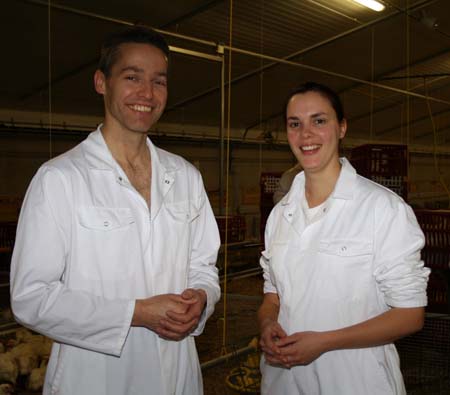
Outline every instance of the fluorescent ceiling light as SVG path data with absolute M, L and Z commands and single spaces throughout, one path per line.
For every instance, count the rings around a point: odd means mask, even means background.
M 352 0 L 371 9 L 375 11 L 381 11 L 385 9 L 385 6 L 379 2 L 375 0 Z

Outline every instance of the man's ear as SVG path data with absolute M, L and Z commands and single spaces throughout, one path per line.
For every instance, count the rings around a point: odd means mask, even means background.
M 94 85 L 96 92 L 102 95 L 106 94 L 105 93 L 106 82 L 106 78 L 103 72 L 97 69 L 95 73 L 94 74 Z

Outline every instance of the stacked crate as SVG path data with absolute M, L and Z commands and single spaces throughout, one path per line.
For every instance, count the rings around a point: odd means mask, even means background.
M 269 215 L 274 205 L 273 200 L 273 195 L 279 186 L 279 183 L 282 173 L 266 172 L 268 173 L 262 173 L 260 179 L 260 233 L 261 241 L 265 242 L 264 241 L 264 236 L 265 226 Z
M 449 267 L 450 261 L 450 211 L 446 210 L 416 210 L 416 216 L 420 226 L 425 236 L 425 246 L 422 251 L 422 257 L 426 266 L 431 269 L 427 290 L 428 300 L 428 305 L 427 310 L 433 312 L 450 313 L 450 301 L 448 297 L 448 292 L 450 281 L 450 271 Z
M 231 243 L 240 242 L 245 240 L 246 230 L 246 224 L 245 217 L 241 215 L 230 215 L 228 216 L 216 216 L 216 220 L 218 225 L 221 241 L 221 243 L 225 243 L 225 237 L 227 234 L 227 243 Z
M 408 151 L 406 145 L 369 144 L 367 144 L 352 149 L 351 154 L 351 163 L 359 174 L 376 182 L 390 189 L 398 194 L 406 201 L 407 199 L 407 184 L 408 162 Z
M 10 263 L 13 249 L 15 240 L 17 224 L 16 222 L 1 222 L 0 225 L 0 272 L 5 272 L 9 273 L 10 267 Z

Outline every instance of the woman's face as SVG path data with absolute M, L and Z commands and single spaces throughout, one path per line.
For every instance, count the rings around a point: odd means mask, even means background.
M 338 152 L 339 140 L 344 137 L 346 130 L 346 121 L 338 122 L 336 114 L 328 99 L 317 92 L 309 92 L 295 95 L 289 100 L 287 108 L 287 136 L 289 144 L 293 153 L 303 168 L 306 174 L 311 173 L 316 173 L 332 169 L 336 166 L 339 168 L 339 156 Z

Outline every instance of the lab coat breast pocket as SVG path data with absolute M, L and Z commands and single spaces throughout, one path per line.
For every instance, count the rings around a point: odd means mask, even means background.
M 331 240 L 324 240 L 319 242 L 317 258 L 317 269 L 319 286 L 322 291 L 321 297 L 325 299 L 330 299 L 334 301 L 339 301 L 364 300 L 367 296 L 374 284 L 372 273 L 373 249 L 373 245 L 371 241 L 367 240 L 362 240 L 333 239 Z
M 112 208 L 88 206 L 78 207 L 77 214 L 77 225 L 76 238 L 77 250 L 76 269 L 83 275 L 94 281 L 110 282 L 123 281 L 123 277 L 129 277 L 133 274 L 137 256 L 140 250 L 139 239 L 136 232 L 134 219 L 130 208 Z

